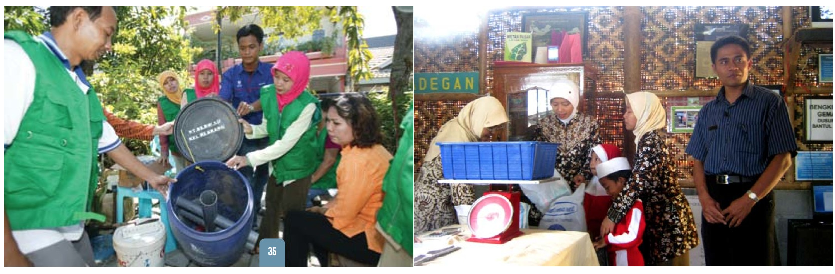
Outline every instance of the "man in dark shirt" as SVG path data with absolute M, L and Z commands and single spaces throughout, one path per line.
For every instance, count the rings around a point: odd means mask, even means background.
M 238 114 L 250 124 L 262 124 L 262 114 L 260 100 L 260 87 L 273 84 L 273 78 L 270 72 L 271 64 L 261 62 L 259 58 L 260 52 L 263 48 L 264 31 L 257 25 L 251 24 L 243 27 L 237 33 L 237 41 L 242 63 L 234 66 L 226 71 L 222 76 L 221 88 L 219 94 L 221 98 L 231 103 L 237 110 Z M 248 166 L 238 170 L 248 179 L 252 188 L 254 203 L 253 226 L 257 225 L 257 216 L 261 206 L 261 200 L 266 182 L 269 176 L 267 163 L 256 167 L 253 173 L 253 167 Z M 245 155 L 249 152 L 263 149 L 269 145 L 269 137 L 258 139 L 245 139 L 236 155 Z
M 769 90 L 752 84 L 749 80 L 749 70 L 753 67 L 749 43 L 736 35 L 719 39 L 711 48 L 712 67 L 723 84 L 716 98 L 702 108 L 686 152 L 694 158 L 693 178 L 702 208 L 702 237 L 707 265 L 772 265 L 779 264 L 774 218 L 775 203 L 772 190 L 790 166 L 797 150 L 796 140 L 785 103 L 782 98 Z

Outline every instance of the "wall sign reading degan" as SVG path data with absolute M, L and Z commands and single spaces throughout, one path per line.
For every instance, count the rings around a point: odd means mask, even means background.
M 422 93 L 479 93 L 479 72 L 454 72 L 452 73 L 415 73 L 415 93 L 419 94 Z
M 805 110 L 804 114 L 805 118 L 804 122 L 805 126 L 804 138 L 804 142 L 811 143 L 819 142 L 822 143 L 831 143 L 833 140 L 833 99 L 830 95 L 829 97 L 808 97 L 804 99 Z

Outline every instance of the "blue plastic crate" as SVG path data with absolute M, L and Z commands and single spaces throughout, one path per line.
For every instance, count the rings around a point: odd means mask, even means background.
M 533 180 L 549 178 L 553 176 L 555 160 L 559 144 L 544 142 L 438 142 L 441 152 L 441 158 L 444 178 L 449 179 L 476 180 Z

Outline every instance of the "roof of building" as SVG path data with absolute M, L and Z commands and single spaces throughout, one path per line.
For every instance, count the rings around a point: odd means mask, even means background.
M 394 50 L 394 44 L 396 35 L 391 35 L 387 36 L 384 36 L 368 38 L 365 39 L 369 49 L 373 57 L 369 64 L 372 75 L 372 79 L 361 81 L 360 84 L 378 84 L 381 79 L 385 79 L 387 83 L 391 72 L 391 62 Z

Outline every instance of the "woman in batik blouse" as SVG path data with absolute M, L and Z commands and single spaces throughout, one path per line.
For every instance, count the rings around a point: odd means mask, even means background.
M 552 107 L 553 114 L 546 116 L 538 122 L 538 129 L 534 140 L 539 141 L 556 143 L 560 144 L 555 164 L 555 168 L 564 179 L 570 181 L 573 189 L 592 177 L 589 167 L 590 154 L 591 148 L 601 143 L 601 139 L 598 133 L 598 126 L 597 121 L 593 116 L 578 113 L 580 94 L 579 88 L 574 82 L 567 80 L 559 80 L 549 92 L 549 102 Z
M 614 225 L 622 219 L 638 198 L 643 201 L 646 218 L 646 228 L 640 249 L 647 265 L 689 265 L 689 250 L 698 245 L 698 237 L 693 215 L 689 205 L 679 185 L 675 171 L 676 164 L 665 141 L 666 113 L 657 96 L 648 92 L 638 92 L 626 95 L 627 107 L 624 116 L 624 123 L 627 130 L 632 130 L 635 136 L 636 150 L 632 174 L 620 195 L 613 198 L 611 206 L 601 226 L 601 233 L 609 233 Z
M 439 184 L 437 180 L 443 178 L 440 152 L 440 148 L 435 142 L 474 142 L 490 140 L 499 127 L 508 121 L 508 117 L 504 108 L 495 97 L 485 96 L 470 102 L 462 108 L 457 117 L 445 123 L 431 142 L 423 162 L 417 179 L 414 183 L 414 231 L 416 235 L 450 225 L 458 223 L 457 216 L 453 206 L 462 205 L 470 205 L 474 203 L 475 197 L 473 186 L 469 184 Z

